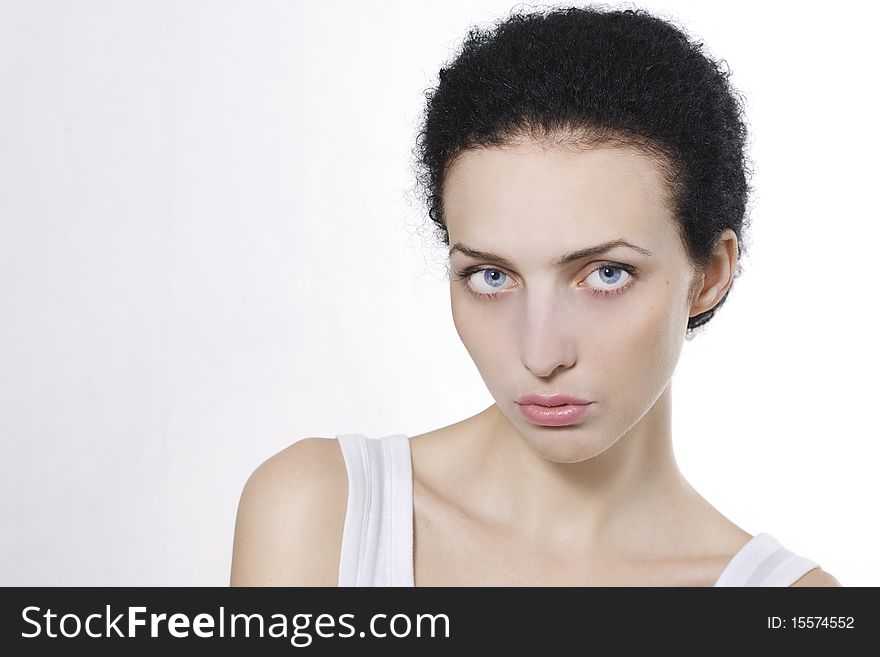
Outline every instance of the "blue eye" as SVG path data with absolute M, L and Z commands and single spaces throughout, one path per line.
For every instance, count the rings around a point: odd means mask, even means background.
M 492 268 L 484 268 L 471 273 L 469 277 L 468 286 L 471 291 L 479 296 L 486 296 L 493 297 L 498 295 L 508 277 L 506 273 L 498 269 Z M 482 291 L 479 286 L 486 286 L 481 289 L 488 291 Z M 474 285 L 478 287 L 470 287 Z
M 510 276 L 499 268 L 491 267 L 475 266 L 456 272 L 457 280 L 466 279 L 465 288 L 468 292 L 476 297 L 484 299 L 496 298 L 506 293 L 507 289 L 502 286 Z M 635 267 L 613 263 L 601 263 L 585 278 L 586 282 L 596 275 L 599 280 L 594 280 L 587 285 L 592 295 L 601 296 L 620 293 L 630 288 L 636 279 Z M 625 280 L 623 284 L 616 285 L 621 279 Z
M 593 294 L 605 295 L 617 293 L 629 287 L 629 282 L 634 276 L 632 272 L 622 267 L 606 264 L 600 266 L 589 275 L 586 280 L 588 280 L 597 273 L 600 285 L 594 288 Z M 624 284 L 619 286 L 606 288 L 600 286 L 606 283 L 613 286 L 619 281 L 625 273 Z M 608 272 L 613 272 L 609 276 Z

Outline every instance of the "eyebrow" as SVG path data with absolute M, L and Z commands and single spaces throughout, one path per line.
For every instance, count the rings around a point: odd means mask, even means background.
M 649 250 L 631 243 L 620 238 L 593 246 L 580 249 L 566 253 L 547 264 L 554 266 L 564 265 L 578 260 L 598 255 L 619 247 L 627 247 L 649 257 L 654 254 Z M 460 242 L 456 242 L 449 250 L 449 256 L 456 252 L 478 259 L 495 261 L 507 267 L 513 268 L 512 262 L 506 258 L 497 254 L 472 248 Z

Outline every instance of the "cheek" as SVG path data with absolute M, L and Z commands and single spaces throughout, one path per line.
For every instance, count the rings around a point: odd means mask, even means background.
M 472 300 L 466 292 L 458 290 L 451 295 L 452 318 L 457 333 L 463 345 L 478 368 L 482 371 L 496 362 L 502 367 L 509 363 L 511 356 L 510 335 L 503 329 L 510 326 L 511 318 L 504 314 L 504 309 L 493 305 L 492 302 L 481 302 Z
M 469 352 L 478 347 L 483 343 L 490 342 L 493 332 L 491 319 L 485 312 L 481 312 L 473 307 L 475 304 L 465 296 L 467 292 L 457 291 L 451 294 L 451 309 L 453 322 L 460 339 Z
M 678 296 L 670 291 L 665 298 L 661 294 L 652 294 L 648 303 L 639 305 L 638 310 L 616 325 L 612 338 L 601 341 L 605 348 L 597 350 L 596 366 L 621 395 L 643 395 L 646 401 L 652 402 L 666 386 L 676 364 L 681 349 L 686 323 L 686 313 L 682 324 L 681 314 L 672 311 L 678 307 Z

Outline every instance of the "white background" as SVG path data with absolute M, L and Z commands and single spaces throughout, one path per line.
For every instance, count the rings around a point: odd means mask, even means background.
M 442 258 L 413 194 L 411 155 L 425 92 L 472 24 L 488 25 L 514 6 L 505 2 L 297 2 L 19 1 L 0 6 L 0 585 L 226 585 L 236 509 L 245 478 L 267 457 L 304 436 L 416 434 L 456 422 L 493 402 L 452 325 Z M 868 3 L 664 2 L 638 4 L 680 24 L 727 61 L 747 102 L 755 166 L 750 252 L 732 295 L 703 335 L 687 343 L 673 381 L 675 450 L 683 473 L 711 503 L 751 534 L 766 531 L 850 585 L 879 585 L 877 378 L 877 191 L 876 18 Z

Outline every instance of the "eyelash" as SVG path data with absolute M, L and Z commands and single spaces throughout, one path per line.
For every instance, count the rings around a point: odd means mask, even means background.
M 619 269 L 627 272 L 630 276 L 629 280 L 623 286 L 609 290 L 604 290 L 590 287 L 590 293 L 595 296 L 603 297 L 624 292 L 632 286 L 637 278 L 636 270 L 633 266 L 610 262 L 602 262 L 587 274 L 587 278 L 594 272 L 603 268 Z M 470 278 L 474 274 L 483 271 L 499 271 L 508 275 L 506 271 L 498 267 L 478 266 L 472 266 L 456 272 L 456 279 L 461 280 Z M 493 299 L 505 293 L 505 291 L 500 291 L 492 293 L 481 293 L 474 291 L 466 281 L 464 286 L 467 292 L 476 297 L 482 299 Z

